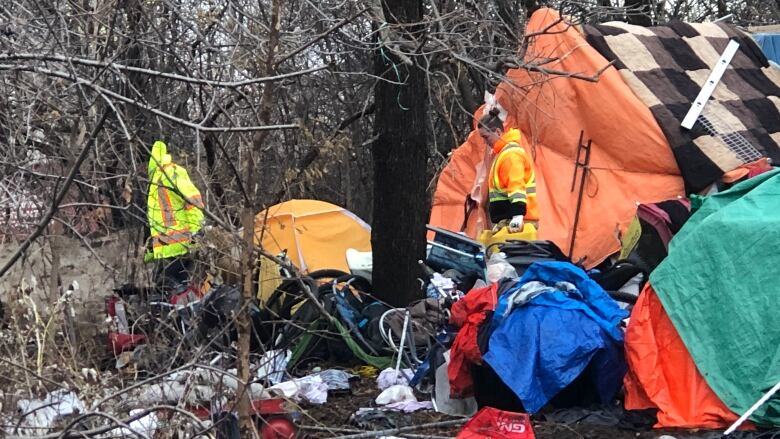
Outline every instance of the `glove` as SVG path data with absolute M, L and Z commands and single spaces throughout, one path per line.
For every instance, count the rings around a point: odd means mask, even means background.
M 493 226 L 492 231 L 493 234 L 497 234 L 500 230 L 508 226 L 508 221 L 507 219 L 503 219 Z
M 523 216 L 521 215 L 517 215 L 513 217 L 512 218 L 509 223 L 508 229 L 510 233 L 516 233 L 522 231 L 524 223 L 523 220 Z

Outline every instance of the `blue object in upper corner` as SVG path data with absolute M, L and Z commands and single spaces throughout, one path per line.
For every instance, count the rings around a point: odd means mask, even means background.
M 761 49 L 769 60 L 780 65 L 780 33 L 759 33 L 753 35 L 753 37 Z
M 581 269 L 571 264 L 562 262 L 543 262 L 532 264 L 517 284 L 501 296 L 493 318 L 488 351 L 483 358 L 510 388 L 516 393 L 529 413 L 535 413 L 591 366 L 587 372 L 602 402 L 608 403 L 620 388 L 626 369 L 622 343 L 623 335 L 618 326 L 621 320 L 628 316 L 606 292 Z M 514 309 L 506 316 L 507 297 L 521 286 L 530 281 L 539 281 L 551 285 L 561 282 L 570 282 L 578 288 L 576 292 L 565 293 L 558 291 L 541 294 L 525 305 Z

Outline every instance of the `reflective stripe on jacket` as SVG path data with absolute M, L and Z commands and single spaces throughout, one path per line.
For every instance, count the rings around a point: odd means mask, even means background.
M 489 181 L 489 202 L 509 201 L 511 203 L 524 203 L 526 207 L 525 218 L 529 220 L 539 220 L 536 198 L 536 188 L 535 173 L 532 158 L 520 144 L 520 132 L 515 129 L 509 129 L 502 138 L 502 142 L 497 142 L 498 151 L 492 164 Z
M 152 256 L 154 260 L 179 256 L 187 253 L 191 242 L 192 236 L 200 230 L 204 216 L 202 210 L 204 206 L 200 192 L 192 182 L 186 170 L 172 162 L 164 143 L 157 141 L 153 146 L 149 166 L 150 185 L 147 200 L 147 218 L 149 223 L 152 240 Z

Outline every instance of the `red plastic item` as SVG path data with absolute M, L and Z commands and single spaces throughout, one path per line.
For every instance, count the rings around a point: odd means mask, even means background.
M 262 426 L 260 430 L 263 439 L 291 439 L 295 438 L 297 434 L 297 430 L 294 424 L 286 417 L 275 417 L 261 421 L 260 420 Z
M 145 335 L 139 334 L 125 334 L 114 332 L 109 332 L 107 340 L 108 342 L 108 350 L 116 356 L 127 350 L 131 350 L 140 344 L 146 341 Z
M 500 410 L 490 407 L 484 407 L 470 420 L 465 424 L 461 432 L 458 434 L 457 439 L 536 439 L 532 426 L 529 415 L 525 413 L 518 413 Z
M 190 294 L 192 294 L 192 297 L 199 299 L 203 297 L 203 295 L 199 288 L 193 284 L 189 284 L 185 290 L 178 294 L 172 295 L 167 301 L 173 305 L 181 304 L 179 305 L 187 305 L 190 300 Z
M 185 408 L 197 417 L 202 420 L 206 420 L 210 419 L 211 412 L 209 408 L 205 406 L 201 405 L 186 405 Z
M 115 317 L 116 315 L 116 303 L 120 300 L 119 297 L 113 296 L 108 296 L 110 297 L 106 297 L 105 302 L 106 311 L 109 317 Z
M 252 406 L 253 410 L 259 415 L 287 414 L 290 411 L 284 406 L 285 400 L 281 398 L 275 398 L 273 399 L 268 399 L 252 400 Z

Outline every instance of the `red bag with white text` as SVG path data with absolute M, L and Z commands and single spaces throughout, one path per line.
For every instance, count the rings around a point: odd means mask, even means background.
M 500 410 L 490 407 L 484 407 L 471 419 L 465 424 L 461 432 L 458 434 L 457 439 L 535 439 L 535 437 L 529 415 L 525 413 L 518 413 Z

